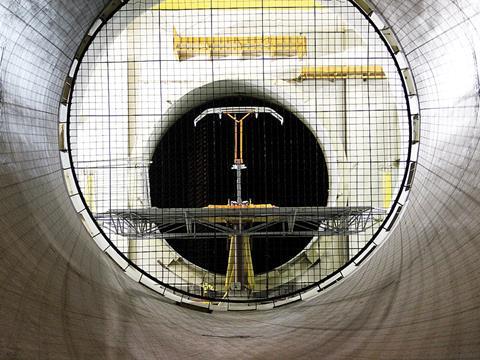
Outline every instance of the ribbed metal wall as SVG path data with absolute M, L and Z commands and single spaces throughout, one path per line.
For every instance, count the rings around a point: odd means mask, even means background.
M 71 60 L 83 36 L 106 2 L 97 0 L 51 1 L 42 0 L 18 1 L 0 0 L 0 359 L 50 359 L 81 358 L 137 359 L 206 358 L 357 358 L 477 359 L 480 355 L 480 278 L 478 268 L 480 253 L 480 68 L 477 60 L 480 50 L 480 3 L 475 0 L 380 0 L 372 1 L 394 29 L 404 48 L 416 78 L 422 114 L 422 142 L 418 168 L 407 211 L 391 238 L 359 271 L 316 299 L 268 312 L 203 314 L 170 304 L 130 280 L 97 249 L 76 214 L 66 192 L 58 156 L 57 133 L 58 105 L 64 80 L 69 70 Z

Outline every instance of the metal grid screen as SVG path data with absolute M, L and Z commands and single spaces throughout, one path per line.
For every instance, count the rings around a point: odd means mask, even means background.
M 404 181 L 410 146 L 410 118 L 402 79 L 389 50 L 376 29 L 350 1 L 258 1 L 168 0 L 161 2 L 129 1 L 99 30 L 83 58 L 76 75 L 69 112 L 67 135 L 74 174 L 85 204 L 101 230 L 121 254 L 154 280 L 176 291 L 209 300 L 249 302 L 288 296 L 319 283 L 346 264 L 373 239 L 388 215 Z

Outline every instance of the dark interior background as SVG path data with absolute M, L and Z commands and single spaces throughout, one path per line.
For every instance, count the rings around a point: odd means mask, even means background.
M 328 177 L 325 158 L 313 134 L 299 119 L 284 109 L 252 98 L 236 97 L 222 99 L 206 104 L 187 113 L 168 130 L 155 150 L 149 172 L 150 178 L 152 206 L 160 208 L 197 208 L 206 206 L 227 204 L 229 199 L 236 200 L 236 173 L 231 168 L 234 157 L 234 122 L 225 116 L 220 120 L 217 115 L 209 115 L 194 128 L 194 119 L 205 109 L 222 106 L 267 106 L 273 108 L 284 117 L 284 125 L 269 114 L 260 114 L 258 118 L 252 115 L 244 123 L 244 159 L 247 169 L 242 171 L 242 198 L 257 204 L 272 204 L 279 207 L 292 206 L 326 206 L 328 197 Z M 255 237 L 252 241 L 252 255 L 255 273 L 261 273 L 272 269 L 291 259 L 307 245 L 311 238 L 291 238 Z M 228 249 L 227 239 L 169 239 L 170 245 L 188 260 L 213 272 L 226 273 Z

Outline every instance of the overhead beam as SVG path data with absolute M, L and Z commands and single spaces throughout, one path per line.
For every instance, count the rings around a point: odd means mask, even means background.
M 216 36 L 210 37 L 182 36 L 178 34 L 174 27 L 174 34 L 173 47 L 178 60 L 187 60 L 197 56 L 206 56 L 212 58 L 226 57 L 230 56 L 249 57 L 271 56 L 272 57 L 295 57 L 302 58 L 306 56 L 307 52 L 307 37 L 304 35 L 287 35 L 253 36 Z
M 338 66 L 305 66 L 301 68 L 300 76 L 296 79 L 301 81 L 319 79 L 327 79 L 331 80 L 340 79 L 386 79 L 386 75 L 382 66 L 376 65 L 371 65 L 367 66 L 361 65 L 340 65 Z
M 356 234 L 365 230 L 372 221 L 374 214 L 384 215 L 384 210 L 365 207 L 340 208 L 320 207 L 300 207 L 296 208 L 234 208 L 228 209 L 206 208 L 176 209 L 163 209 L 151 208 L 131 210 L 119 210 L 95 215 L 96 220 L 105 227 L 119 235 L 126 236 L 134 236 L 143 238 L 153 236 L 164 238 L 186 237 L 193 238 L 228 236 L 236 235 L 241 236 L 264 236 L 268 235 L 289 236 L 322 236 Z M 283 231 L 269 230 L 271 226 L 285 224 Z M 244 228 L 239 228 L 237 224 L 249 224 Z
M 283 126 L 284 118 L 274 110 L 268 107 L 255 107 L 251 106 L 249 107 L 220 107 L 210 108 L 204 111 L 198 116 L 194 119 L 194 126 L 196 127 L 199 122 L 208 115 L 216 114 L 221 118 L 225 114 L 243 114 L 254 113 L 257 118 L 259 114 L 269 114 L 276 118 Z
M 198 10 L 209 10 L 214 9 L 223 10 L 228 9 L 232 10 L 239 9 L 280 9 L 298 9 L 320 7 L 320 2 L 313 0 L 166 0 L 153 7 L 152 10 L 165 11 Z

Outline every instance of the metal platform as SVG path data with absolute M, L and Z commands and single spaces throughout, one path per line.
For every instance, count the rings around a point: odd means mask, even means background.
M 205 239 L 222 237 L 241 236 L 297 237 L 347 235 L 363 232 L 372 224 L 375 215 L 385 215 L 383 210 L 366 207 L 290 207 L 280 208 L 276 207 L 254 208 L 243 207 L 233 208 L 174 208 L 162 209 L 154 208 L 115 210 L 104 213 L 95 214 L 95 218 L 100 225 L 121 236 L 172 238 L 194 238 Z

